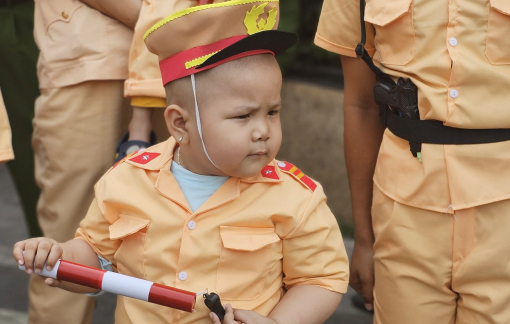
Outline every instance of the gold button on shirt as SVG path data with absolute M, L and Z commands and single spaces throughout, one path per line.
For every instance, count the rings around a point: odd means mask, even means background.
M 510 1 L 498 0 L 459 0 L 441 1 L 419 0 L 366 0 L 365 19 L 367 26 L 367 48 L 377 66 L 390 76 L 409 78 L 417 85 L 421 119 L 432 119 L 444 121 L 444 125 L 461 128 L 510 128 L 510 37 Z M 451 213 L 455 210 L 467 208 L 510 198 L 510 167 L 510 142 L 470 145 L 422 145 L 423 164 L 411 155 L 408 143 L 386 130 L 380 151 L 374 178 L 375 183 L 386 195 L 403 204 L 435 211 Z M 342 55 L 356 57 L 354 50 L 360 40 L 359 1 L 343 0 L 325 0 L 315 41 L 318 46 Z
M 230 177 L 194 214 L 170 170 L 176 140 L 171 139 L 134 155 L 110 170 L 96 185 L 96 197 L 76 234 L 77 238 L 86 241 L 98 254 L 111 261 L 118 272 L 193 292 L 201 292 L 207 288 L 218 293 L 224 303 L 229 302 L 236 308 L 253 310 L 263 315 L 268 315 L 282 297 L 285 289 L 302 284 L 315 285 L 344 294 L 348 283 L 348 260 L 337 223 L 326 203 L 326 198 L 320 185 L 313 191 L 297 177 L 282 171 L 275 160 L 269 166 L 273 172 L 247 179 Z M 196 302 L 196 313 L 187 313 L 137 300 L 118 296 L 116 323 L 150 323 L 209 324 L 208 310 L 201 299 Z

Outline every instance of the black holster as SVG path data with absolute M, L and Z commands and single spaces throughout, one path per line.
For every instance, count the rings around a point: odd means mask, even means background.
M 399 78 L 396 84 L 391 80 L 379 78 L 378 79 L 374 87 L 374 97 L 376 102 L 379 106 L 379 114 L 382 124 L 386 129 L 387 125 L 387 114 L 392 113 L 400 117 L 415 120 L 419 120 L 420 118 L 418 106 L 418 89 L 410 79 Z M 414 157 L 417 157 L 419 152 L 421 152 L 421 143 L 410 142 L 410 148 Z

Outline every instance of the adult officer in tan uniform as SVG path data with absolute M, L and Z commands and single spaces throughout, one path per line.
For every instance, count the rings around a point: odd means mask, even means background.
M 361 43 L 360 2 L 347 0 L 325 0 L 315 42 L 320 46 L 341 55 L 345 78 L 345 146 L 356 230 L 356 241 L 351 268 L 351 285 L 363 295 L 366 303 L 375 305 L 375 323 L 384 324 L 460 323 L 499 324 L 510 323 L 510 276 L 508 257 L 510 253 L 510 140 L 510 40 L 510 2 L 498 0 L 368 0 L 363 8 L 366 37 Z M 376 77 L 378 81 L 376 91 L 383 121 L 388 128 L 383 132 L 373 94 Z M 411 102 L 416 99 L 414 85 L 417 89 L 417 111 Z M 394 83 L 400 84 L 399 93 L 390 93 L 398 87 Z M 364 57 L 367 64 L 355 57 Z
M 38 77 L 41 94 L 36 101 L 34 125 L 33 144 L 36 160 L 36 180 L 41 190 L 38 206 L 38 220 L 45 236 L 58 240 L 71 239 L 79 223 L 84 216 L 93 197 L 93 185 L 114 162 L 114 150 L 118 139 L 127 126 L 127 108 L 129 104 L 123 96 L 123 83 L 127 76 L 128 55 L 133 33 L 130 28 L 77 0 L 35 0 L 34 36 L 40 51 L 38 63 Z M 47 324 L 64 323 L 91 323 L 94 298 L 47 288 L 40 276 L 32 276 L 29 285 L 29 323 Z M 132 2 L 125 1 L 125 6 Z

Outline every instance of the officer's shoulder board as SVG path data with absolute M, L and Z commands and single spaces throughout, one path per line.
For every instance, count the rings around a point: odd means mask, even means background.
M 313 192 L 314 192 L 317 187 L 317 185 L 312 179 L 307 176 L 299 169 L 290 163 L 281 161 L 277 163 L 278 166 L 282 171 L 291 175 L 309 189 Z

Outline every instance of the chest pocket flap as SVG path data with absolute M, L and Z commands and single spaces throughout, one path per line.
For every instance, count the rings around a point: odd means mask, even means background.
M 138 217 L 123 214 L 119 214 L 119 219 L 109 226 L 110 238 L 111 240 L 121 239 L 125 237 L 133 234 L 145 228 L 150 224 L 149 220 Z
M 506 0 L 490 0 L 491 7 L 506 15 L 510 15 L 510 1 Z
M 366 3 L 365 14 L 365 21 L 366 21 L 379 26 L 385 26 L 394 21 L 408 12 L 411 4 L 412 0 L 373 0 Z M 504 0 L 497 0 L 502 1 Z
M 242 251 L 258 251 L 266 246 L 280 241 L 279 236 L 274 232 L 274 228 L 258 228 L 242 227 L 220 226 L 220 233 L 223 245 L 226 249 Z
M 489 61 L 493 65 L 510 65 L 510 42 L 508 42 L 508 35 L 510 32 L 510 0 L 490 0 L 490 8 L 488 18 L 488 22 L 486 42 L 486 49 L 485 53 Z

